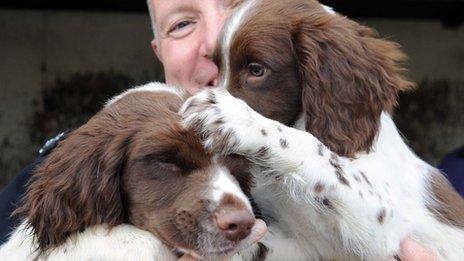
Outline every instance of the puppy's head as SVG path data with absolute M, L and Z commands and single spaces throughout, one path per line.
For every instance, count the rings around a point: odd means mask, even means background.
M 244 168 L 231 169 L 227 167 L 232 159 L 220 159 L 211 157 L 203 148 L 197 137 L 190 132 L 181 128 L 176 114 L 176 121 L 165 122 L 158 120 L 155 126 L 145 126 L 143 132 L 134 139 L 132 151 L 128 156 L 128 160 L 123 177 L 124 196 L 129 221 L 137 226 L 154 233 L 165 243 L 184 253 L 197 254 L 204 258 L 227 254 L 241 246 L 242 242 L 249 234 L 255 222 L 250 203 L 234 177 L 243 174 Z
M 378 130 L 380 116 L 383 111 L 391 113 L 395 104 L 398 91 L 412 88 L 413 84 L 404 79 L 402 75 L 403 69 L 397 64 L 404 59 L 404 54 L 400 52 L 397 44 L 378 38 L 374 31 L 336 14 L 312 0 L 273 1 L 269 0 L 251 0 L 244 3 L 226 24 L 219 42 L 215 58 L 220 67 L 221 72 L 219 86 L 228 89 L 231 94 L 243 99 L 254 109 L 265 116 L 292 126 L 302 115 L 306 130 L 312 133 L 339 155 L 351 156 L 360 151 L 369 151 Z
M 190 132 L 182 128 L 177 112 L 184 100 L 177 92 L 159 85 L 152 84 L 126 93 L 114 99 L 102 110 L 58 145 L 36 171 L 31 180 L 21 206 L 16 213 L 27 219 L 28 223 L 33 229 L 36 241 L 42 254 L 63 243 L 74 233 L 80 232 L 93 225 L 105 224 L 110 228 L 122 223 L 129 223 L 153 233 L 166 244 L 176 250 L 208 257 L 226 254 L 234 250 L 245 242 L 255 222 L 250 203 L 233 175 L 243 173 L 243 169 L 235 168 L 231 171 L 224 162 L 207 153 L 198 139 Z

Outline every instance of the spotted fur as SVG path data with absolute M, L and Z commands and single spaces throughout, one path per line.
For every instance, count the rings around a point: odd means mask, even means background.
M 183 111 L 184 125 L 191 126 L 199 120 L 204 124 L 196 130 L 203 138 L 206 148 L 221 153 L 227 152 L 244 155 L 254 162 L 252 195 L 264 216 L 269 218 L 270 233 L 263 242 L 270 248 L 269 259 L 279 260 L 285 252 L 290 260 L 385 260 L 398 254 L 401 240 L 409 236 L 434 253 L 442 260 L 462 260 L 464 256 L 464 201 L 452 188 L 440 172 L 416 156 L 402 139 L 391 117 L 398 92 L 413 88 L 414 84 L 405 78 L 402 65 L 405 57 L 396 43 L 380 39 L 374 31 L 332 11 L 311 0 L 250 0 L 221 37 L 215 59 L 220 66 L 219 90 L 201 93 L 187 101 Z M 262 65 L 265 69 L 261 76 L 252 75 L 247 66 L 252 63 Z M 206 97 L 214 94 L 216 103 L 209 104 Z M 289 252 L 288 238 L 294 247 Z M 222 124 L 210 124 L 220 118 Z

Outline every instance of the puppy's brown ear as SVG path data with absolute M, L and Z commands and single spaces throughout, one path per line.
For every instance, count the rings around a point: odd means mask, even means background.
M 122 204 L 120 188 L 120 173 L 122 169 L 127 145 L 127 138 L 120 136 L 112 136 L 103 128 L 87 124 L 73 132 L 57 146 L 42 164 L 38 168 L 29 182 L 27 191 L 23 199 L 20 207 L 15 214 L 27 219 L 29 226 L 33 228 L 35 239 L 42 254 L 49 249 L 64 243 L 71 233 L 81 231 L 90 225 L 105 223 L 111 227 L 122 223 L 124 219 L 124 212 Z
M 341 155 L 353 157 L 356 152 L 369 151 L 378 131 L 380 115 L 384 111 L 391 113 L 396 103 L 398 91 L 410 89 L 415 86 L 403 77 L 404 70 L 399 64 L 405 57 L 397 44 L 378 38 L 374 31 L 338 15 L 332 15 L 326 12 L 318 5 L 307 7 L 313 10 L 302 10 L 301 14 L 294 26 L 294 35 L 295 55 L 297 60 L 302 90 L 302 104 L 307 123 L 306 130 L 312 133 L 335 152 Z

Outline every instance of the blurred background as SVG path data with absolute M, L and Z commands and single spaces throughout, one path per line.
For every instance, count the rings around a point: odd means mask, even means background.
M 79 126 L 98 110 L 107 99 L 125 89 L 154 80 L 163 81 L 163 72 L 150 47 L 152 36 L 149 17 L 144 1 L 122 0 L 65 1 L 45 0 L 28 1 L 24 0 L 1 0 L 0 8 L 0 189 L 37 155 L 38 150 L 46 140 L 67 129 Z M 408 63 L 409 77 L 419 84 L 417 91 L 401 95 L 400 104 L 394 118 L 408 142 L 419 155 L 434 166 L 438 165 L 446 154 L 464 145 L 464 0 L 424 0 L 330 1 L 322 1 L 331 6 L 337 11 L 365 25 L 375 28 L 382 37 L 399 42 L 410 58 Z

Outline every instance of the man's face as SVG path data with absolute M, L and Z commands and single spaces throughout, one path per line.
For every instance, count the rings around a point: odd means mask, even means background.
M 207 86 L 212 86 L 218 75 L 218 68 L 213 62 L 211 57 L 214 49 L 215 44 L 222 26 L 234 7 L 241 1 L 236 0 L 152 0 L 155 11 L 155 15 L 157 24 L 157 33 L 156 38 L 152 42 L 153 49 L 164 67 L 165 71 L 166 83 L 173 84 L 183 87 L 193 95 L 202 87 Z

